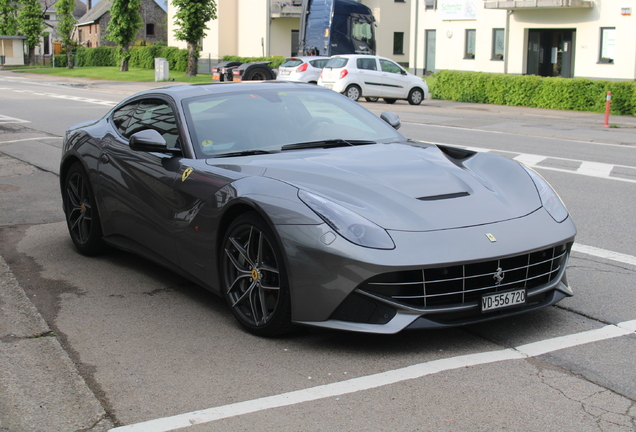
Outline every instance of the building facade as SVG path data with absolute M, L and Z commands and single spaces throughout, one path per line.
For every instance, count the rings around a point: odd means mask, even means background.
M 217 19 L 208 23 L 209 30 L 202 42 L 202 56 L 219 59 L 226 55 L 235 55 L 248 57 L 275 56 L 289 57 L 297 54 L 302 0 L 217 0 Z M 378 55 L 390 58 L 407 67 L 409 66 L 410 22 L 411 11 L 409 5 L 410 0 L 364 0 L 360 2 L 372 9 L 376 22 L 376 42 Z M 186 47 L 185 42 L 174 39 L 174 7 L 168 3 L 168 42 L 170 46 Z
M 427 0 L 411 3 L 413 35 L 411 55 L 413 69 L 419 74 L 428 73 L 443 69 L 551 76 L 620 80 L 636 80 L 636 11 L 622 0 Z
M 116 46 L 114 42 L 105 39 L 105 35 L 108 33 L 107 29 L 111 18 L 110 9 L 114 0 L 102 0 L 89 10 L 79 19 L 73 36 L 75 41 L 80 45 L 88 47 L 109 46 Z M 151 44 L 159 41 L 163 42 L 167 42 L 167 37 L 166 12 L 153 0 L 142 0 L 140 13 L 142 18 L 142 24 L 138 33 L 135 39 L 137 44 Z
M 420 76 L 444 69 L 500 73 L 621 80 L 636 80 L 636 6 L 630 7 L 633 2 L 622 0 L 360 0 L 372 10 L 376 20 L 377 54 L 395 60 Z M 296 54 L 302 0 L 217 0 L 217 19 L 210 22 L 206 37 L 202 40 L 202 55 L 215 60 L 227 55 L 250 56 L 290 56 Z M 174 9 L 170 3 L 168 9 L 168 45 L 184 47 L 186 43 L 174 40 Z

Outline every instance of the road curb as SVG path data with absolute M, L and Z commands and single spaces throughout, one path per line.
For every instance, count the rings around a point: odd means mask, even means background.
M 4 258 L 0 255 L 0 430 L 21 431 L 88 431 L 97 432 L 106 431 L 113 427 L 102 406 L 78 372 L 72 361 L 17 281 Z

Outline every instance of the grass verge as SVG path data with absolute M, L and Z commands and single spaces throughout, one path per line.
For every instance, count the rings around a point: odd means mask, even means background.
M 72 69 L 64 68 L 47 68 L 14 70 L 14 72 L 24 72 L 42 74 L 64 77 L 83 78 L 118 81 L 153 82 L 155 70 L 139 68 L 132 68 L 127 72 L 120 72 L 118 67 L 77 67 Z M 169 75 L 171 79 L 178 82 L 195 83 L 200 83 L 211 82 L 211 77 L 207 74 L 200 74 L 195 77 L 186 77 L 184 72 L 170 71 Z

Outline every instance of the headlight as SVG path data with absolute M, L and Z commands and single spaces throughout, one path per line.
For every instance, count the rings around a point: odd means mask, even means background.
M 299 198 L 318 215 L 330 226 L 343 237 L 353 243 L 361 246 L 378 249 L 394 249 L 395 246 L 389 234 L 382 228 L 372 222 L 342 206 L 327 199 L 306 191 L 300 190 L 298 193 Z
M 534 182 L 539 194 L 543 206 L 553 218 L 557 222 L 563 222 L 568 216 L 568 211 L 560 198 L 546 180 L 536 172 L 530 168 L 522 164 L 523 167 L 528 173 Z

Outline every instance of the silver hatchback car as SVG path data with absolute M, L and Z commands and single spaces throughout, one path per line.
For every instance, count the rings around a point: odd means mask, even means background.
M 316 84 L 323 68 L 329 60 L 329 57 L 308 56 L 310 57 L 295 57 L 287 58 L 285 62 L 279 68 L 279 72 L 277 78 L 280 81 L 303 82 Z

